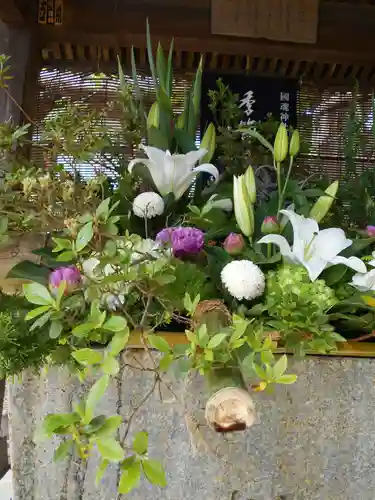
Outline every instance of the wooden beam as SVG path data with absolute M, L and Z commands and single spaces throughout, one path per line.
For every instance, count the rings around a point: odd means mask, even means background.
M 23 25 L 25 21 L 23 16 L 17 4 L 16 0 L 1 0 L 0 5 L 0 21 L 4 22 L 11 25 Z
M 210 31 L 210 10 L 207 2 L 193 2 L 192 6 L 180 2 L 176 5 L 166 1 L 147 2 L 147 10 L 144 2 L 124 1 L 118 3 L 116 10 L 107 9 L 107 2 L 94 2 L 92 8 L 87 9 L 84 3 L 72 0 L 66 5 L 63 26 L 35 25 L 35 11 L 29 1 L 24 5 L 23 13 L 32 25 L 41 47 L 52 42 L 68 42 L 85 45 L 116 46 L 124 47 L 134 45 L 139 48 L 144 48 L 146 44 L 145 34 L 146 18 L 149 18 L 154 43 L 160 40 L 163 46 L 168 47 L 173 36 L 177 50 L 235 55 L 244 55 L 274 59 L 302 60 L 309 62 L 363 64 L 372 60 L 375 49 L 375 5 L 356 5 L 334 2 L 323 2 L 321 6 L 318 39 L 318 43 L 314 45 L 304 44 L 282 43 L 260 40 L 212 35 Z

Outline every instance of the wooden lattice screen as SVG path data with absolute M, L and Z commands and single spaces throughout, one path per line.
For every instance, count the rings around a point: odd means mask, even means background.
M 308 152 L 300 156 L 299 163 L 306 173 L 320 173 L 325 174 L 332 178 L 340 178 L 344 174 L 345 162 L 345 155 L 348 149 L 346 136 L 348 128 L 354 128 L 349 119 L 354 105 L 356 112 L 356 119 L 358 123 L 355 145 L 355 158 L 353 168 L 359 173 L 365 169 L 375 165 L 375 138 L 372 134 L 373 124 L 372 93 L 357 91 L 355 101 L 354 98 L 353 89 L 348 88 L 343 90 L 331 89 L 320 90 L 310 85 L 301 85 L 298 101 L 298 126 L 302 139 L 308 147 Z
M 326 174 L 333 178 L 338 178 L 342 176 L 345 163 L 344 154 L 344 133 L 353 99 L 351 88 L 339 91 L 327 89 L 323 91 L 309 84 L 302 84 L 298 95 L 298 124 L 302 139 L 308 147 L 308 152 L 301 155 L 299 159 L 299 167 L 308 174 L 312 172 Z M 43 120 L 55 112 L 59 103 L 69 100 L 79 103 L 85 103 L 91 108 L 100 110 L 109 101 L 114 100 L 118 87 L 118 78 L 116 74 L 100 74 L 67 69 L 45 68 L 40 71 L 37 101 L 36 121 L 40 127 L 33 133 L 36 140 L 43 128 Z M 362 136 L 371 137 L 373 120 L 372 113 L 371 93 L 357 92 L 357 114 L 365 124 Z M 173 104 L 176 114 L 182 110 L 186 91 L 191 84 L 193 74 L 175 74 Z M 144 73 L 139 73 L 139 80 L 146 104 L 152 104 L 154 96 L 154 85 L 152 79 Z M 121 127 L 119 111 L 115 107 L 108 115 L 103 124 L 111 133 L 116 134 Z M 357 153 L 356 170 L 360 171 L 367 167 L 370 160 L 374 160 L 374 149 Z M 79 166 L 83 175 L 88 178 L 97 167 L 104 168 L 108 159 L 96 158 L 94 162 Z M 33 161 L 43 162 L 42 152 L 40 148 L 33 148 Z M 136 152 L 123 143 L 124 154 L 131 158 Z M 69 158 L 62 158 L 61 161 L 69 165 Z M 131 76 L 127 73 L 126 78 L 131 82 Z
M 36 122 L 39 126 L 34 132 L 34 140 L 38 141 L 42 131 L 44 120 L 56 113 L 64 102 L 70 102 L 80 104 L 84 104 L 90 109 L 102 110 L 107 104 L 115 101 L 119 85 L 118 76 L 114 73 L 97 73 L 77 71 L 69 69 L 57 69 L 45 68 L 40 71 L 36 109 Z M 182 112 L 184 105 L 185 95 L 192 82 L 193 75 L 176 75 L 173 83 L 174 93 L 172 100 L 172 104 L 176 113 Z M 152 78 L 141 71 L 138 75 L 138 82 L 141 88 L 146 109 L 150 107 L 154 100 L 155 88 Z M 121 127 L 120 114 L 121 110 L 114 105 L 106 115 L 102 124 L 112 136 L 119 135 Z M 96 158 L 90 163 L 77 165 L 83 177 L 89 178 L 95 170 L 105 171 L 110 159 L 104 156 Z M 44 160 L 42 148 L 34 147 L 32 153 L 32 159 L 40 165 Z M 131 159 L 136 152 L 124 142 L 123 147 L 124 159 Z M 64 157 L 57 160 L 70 168 L 70 158 Z M 129 73 L 126 78 L 129 83 L 134 83 Z

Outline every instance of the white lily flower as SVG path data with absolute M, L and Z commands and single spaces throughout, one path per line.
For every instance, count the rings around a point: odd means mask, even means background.
M 354 275 L 350 284 L 358 290 L 362 292 L 369 291 L 375 291 L 375 269 L 371 269 L 371 270 L 365 273 L 358 273 Z M 369 266 L 375 267 L 375 253 L 373 251 L 372 255 L 374 259 L 368 262 Z
M 207 163 L 195 167 L 196 163 L 208 152 L 204 149 L 200 149 L 197 151 L 192 151 L 184 155 L 176 154 L 171 155 L 169 151 L 165 151 L 151 146 L 142 146 L 149 159 L 142 159 L 138 158 L 131 161 L 128 167 L 130 173 L 136 164 L 144 164 L 148 169 L 155 185 L 161 195 L 166 197 L 170 192 L 174 194 L 176 200 L 182 197 L 184 193 L 188 190 L 198 173 L 205 172 L 213 176 L 216 183 L 219 177 L 219 171 L 214 165 Z
M 356 257 L 351 257 L 347 258 L 337 255 L 352 244 L 352 240 L 346 238 L 344 231 L 339 228 L 332 228 L 321 230 L 315 220 L 303 217 L 290 210 L 281 210 L 280 212 L 288 218 L 292 225 L 294 234 L 293 244 L 292 249 L 285 237 L 277 234 L 273 234 L 267 235 L 260 239 L 258 243 L 272 243 L 278 246 L 283 257 L 289 262 L 299 264 L 303 266 L 307 269 L 311 281 L 315 281 L 326 268 L 333 265 L 341 264 L 351 268 L 360 273 L 366 273 L 366 267 L 363 261 Z
M 373 269 L 368 272 L 363 274 L 364 273 L 358 273 L 353 276 L 352 281 L 350 284 L 354 287 L 361 292 L 374 291 L 375 291 L 375 269 Z

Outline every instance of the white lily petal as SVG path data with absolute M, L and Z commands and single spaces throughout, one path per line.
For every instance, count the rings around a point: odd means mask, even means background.
M 170 192 L 168 183 L 166 182 L 166 178 L 164 172 L 164 164 L 157 164 L 149 159 L 142 159 L 138 158 L 133 160 L 129 163 L 128 168 L 129 173 L 131 173 L 135 165 L 142 164 L 148 169 L 154 183 L 156 187 L 160 194 L 164 196 Z
M 274 244 L 278 246 L 282 255 L 286 257 L 290 257 L 292 253 L 291 247 L 285 237 L 275 234 L 270 234 L 261 238 L 258 242 L 260 244 L 266 244 L 270 243 Z
M 367 269 L 365 263 L 360 259 L 354 256 L 347 258 L 341 256 L 337 256 L 330 260 L 330 264 L 334 265 L 341 264 L 346 266 L 354 270 L 358 273 L 366 273 Z
M 368 264 L 373 267 L 375 267 L 375 259 L 370 261 L 369 260 Z
M 141 164 L 147 166 L 149 162 L 150 164 L 150 160 L 145 158 L 136 158 L 132 160 L 131 160 L 128 165 L 128 172 L 131 173 L 133 169 L 137 164 Z
M 365 292 L 371 290 L 375 291 L 375 269 L 374 269 L 369 272 L 365 274 L 359 273 L 354 275 L 351 283 L 349 283 L 357 289 L 357 290 Z
M 154 163 L 159 165 L 163 165 L 166 154 L 170 153 L 155 147 L 149 146 L 142 146 L 142 148 L 145 152 L 150 160 Z
M 347 248 L 352 244 L 352 240 L 346 238 L 345 232 L 339 228 L 330 228 L 319 231 L 319 232 L 314 239 L 311 251 L 318 254 L 322 258 L 329 262 L 342 251 Z
M 311 244 L 315 234 L 319 233 L 319 227 L 316 221 L 312 219 L 308 219 L 301 216 L 290 210 L 281 210 L 280 212 L 288 218 L 292 225 L 293 229 L 294 236 L 293 245 L 293 252 L 301 262 L 304 260 L 304 255 L 306 247 Z
M 185 156 L 188 163 L 193 166 L 207 154 L 207 149 L 203 148 L 198 149 L 200 150 L 188 152 Z
M 194 168 L 193 171 L 196 175 L 200 172 L 205 172 L 209 174 L 214 177 L 216 183 L 218 181 L 219 177 L 219 172 L 217 168 L 213 165 L 208 163 L 206 163 Z
M 168 150 L 165 155 L 164 160 L 162 167 L 164 175 L 165 181 L 165 188 L 166 194 L 174 192 L 175 183 L 175 179 L 178 178 L 185 173 L 184 171 L 180 174 L 177 170 L 176 157 L 171 155 Z M 185 168 L 186 170 L 186 165 Z
M 316 280 L 327 266 L 327 262 L 323 259 L 318 256 L 313 256 L 312 258 L 307 261 L 304 261 L 300 263 L 307 269 L 310 279 L 312 282 Z

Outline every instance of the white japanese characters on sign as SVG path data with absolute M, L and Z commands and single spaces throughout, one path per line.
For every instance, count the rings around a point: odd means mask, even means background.
M 290 104 L 289 106 L 290 96 L 289 92 L 280 92 L 280 121 L 287 124 L 289 120 Z
M 253 106 L 255 102 L 254 95 L 254 91 L 250 90 L 244 94 L 244 96 L 240 102 L 240 106 L 239 107 L 244 109 L 244 112 L 247 118 L 247 120 L 242 120 L 239 125 L 252 125 L 256 122 L 251 117 L 254 111 Z

